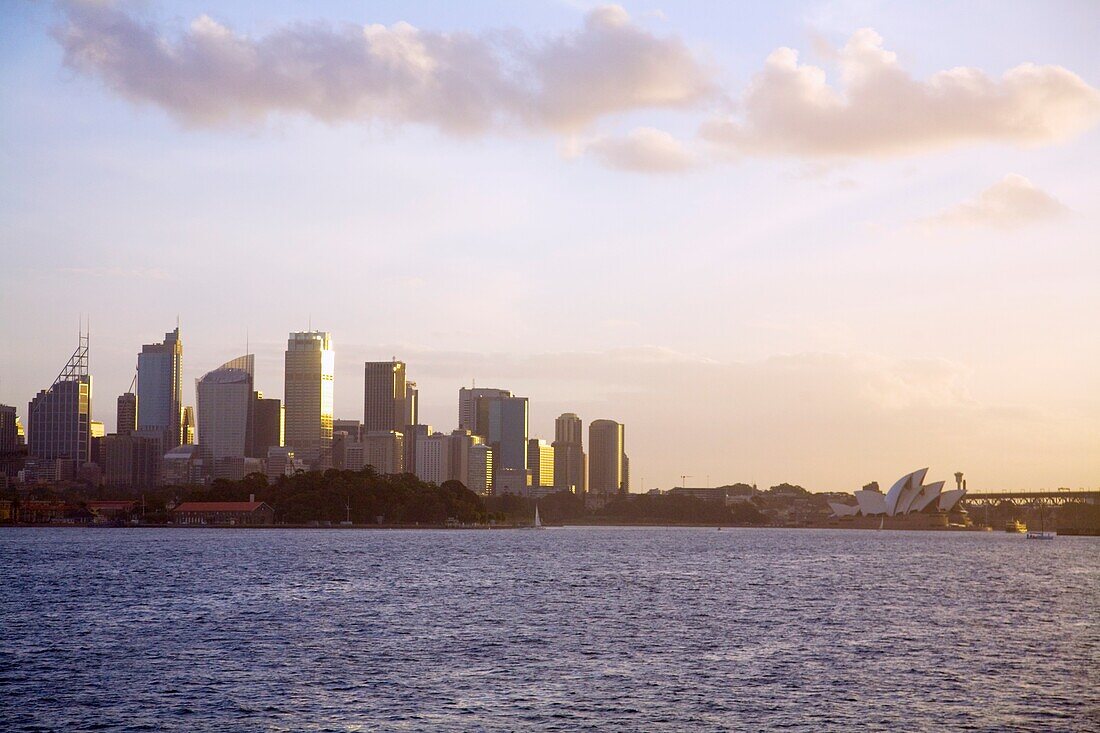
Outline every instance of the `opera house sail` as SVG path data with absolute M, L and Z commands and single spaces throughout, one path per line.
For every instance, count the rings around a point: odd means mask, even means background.
M 875 517 L 883 520 L 890 519 L 891 526 L 949 526 L 948 515 L 957 514 L 963 520 L 960 524 L 966 524 L 965 512 L 957 507 L 966 492 L 965 488 L 943 491 L 945 481 L 924 483 L 929 468 L 924 468 L 905 475 L 898 479 L 885 494 L 878 490 L 877 484 L 871 484 L 859 491 L 854 492 L 855 505 L 838 502 L 828 502 L 835 518 L 848 518 Z

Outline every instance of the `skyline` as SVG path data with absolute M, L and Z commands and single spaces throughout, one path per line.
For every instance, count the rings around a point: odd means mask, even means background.
M 638 2 L 600 16 L 684 61 L 690 83 L 668 106 L 648 98 L 566 124 L 556 117 L 532 122 L 507 105 L 492 107 L 508 124 L 456 135 L 432 117 L 410 123 L 387 107 L 370 120 L 321 121 L 308 105 L 241 124 L 196 124 L 174 103 L 145 98 L 98 67 L 67 65 L 55 27 L 84 11 L 65 5 L 16 5 L 0 34 L 0 75 L 8 90 L 0 123 L 0 249 L 0 401 L 22 410 L 71 354 L 79 314 L 92 318 L 93 418 L 114 426 L 114 399 L 128 388 L 141 344 L 158 342 L 180 314 L 186 345 L 183 404 L 194 405 L 194 381 L 250 346 L 256 357 L 256 388 L 281 398 L 286 334 L 311 324 L 334 334 L 336 419 L 362 413 L 362 363 L 399 358 L 419 386 L 421 421 L 444 431 L 457 426 L 457 390 L 473 381 L 530 397 L 532 435 L 550 440 L 559 413 L 617 420 L 629 426 L 632 489 L 674 486 L 682 473 L 711 482 L 797 483 L 815 490 L 852 490 L 916 464 L 966 471 L 974 489 L 1096 486 L 1100 475 L 1100 342 L 1093 333 L 1100 306 L 1096 162 L 1100 145 L 1095 122 L 1100 51 L 1085 40 L 1100 11 L 1086 3 L 1062 3 L 1044 12 L 1021 4 L 895 8 L 854 3 L 788 3 L 766 9 L 697 4 L 662 7 Z M 837 53 L 879 49 L 870 27 L 918 84 L 956 66 L 979 68 L 995 87 L 1021 64 L 1059 67 L 1080 80 L 1044 134 L 979 128 L 966 140 L 950 130 L 933 140 L 923 133 L 867 151 L 835 138 L 843 157 L 807 149 L 795 129 L 728 162 L 701 131 L 713 119 L 745 110 L 754 75 L 783 69 L 797 48 L 799 64 L 824 68 L 830 88 L 844 88 Z M 427 32 L 468 31 L 481 40 L 510 28 L 544 51 L 559 37 L 583 48 L 592 13 L 562 4 L 484 4 L 461 10 L 427 4 L 250 9 L 191 2 L 129 11 L 174 42 L 203 15 L 252 40 L 268 38 L 291 22 L 411 24 Z M 983 29 L 1001 42 L 969 43 Z

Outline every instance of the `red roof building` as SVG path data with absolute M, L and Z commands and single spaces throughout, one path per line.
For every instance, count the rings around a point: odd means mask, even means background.
M 183 502 L 170 511 L 171 523 L 185 525 L 220 525 L 249 526 L 270 525 L 274 523 L 274 510 L 266 502 L 254 501 L 242 502 Z

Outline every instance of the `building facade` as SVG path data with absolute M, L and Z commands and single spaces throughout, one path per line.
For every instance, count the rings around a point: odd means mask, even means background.
M 290 333 L 285 354 L 284 404 L 285 408 L 285 445 L 293 451 L 298 459 L 313 467 L 322 468 L 331 467 L 331 457 L 333 422 L 333 394 L 335 358 L 331 336 L 328 332 L 311 331 Z
M 459 420 L 458 429 L 467 430 L 488 439 L 488 415 L 489 405 L 492 401 L 511 396 L 511 391 L 494 388 L 459 388 Z
M 406 367 L 405 362 L 395 360 L 387 362 L 365 362 L 364 376 L 364 411 L 363 428 L 364 432 L 371 432 L 392 430 L 402 432 L 407 424 L 415 424 L 406 421 L 406 406 L 407 394 Z
M 183 443 L 182 367 L 183 346 L 178 325 L 176 330 L 166 333 L 164 342 L 144 345 L 138 356 L 137 375 L 137 427 L 144 430 L 159 430 L 164 434 L 163 443 L 166 451 Z
M 253 424 L 252 413 L 254 405 L 253 375 L 245 369 L 230 365 L 234 360 L 206 374 L 196 382 L 198 433 L 198 441 L 204 465 L 214 475 L 218 463 L 230 459 L 243 459 L 248 455 Z
M 88 370 L 88 337 L 81 334 L 78 347 L 51 387 L 38 393 L 28 405 L 27 443 L 30 457 L 39 462 L 60 461 L 69 464 L 62 471 L 72 472 L 90 460 L 92 380 Z
M 116 403 L 116 434 L 123 435 L 127 435 L 137 430 L 137 395 L 132 392 L 128 392 L 119 396 Z
M 528 467 L 531 472 L 530 486 L 535 487 L 555 487 L 555 448 L 542 439 L 532 438 L 528 442 Z
M 384 475 L 400 474 L 405 472 L 404 458 L 405 454 L 404 434 L 397 431 L 372 431 L 365 434 L 362 441 L 362 463 L 360 467 L 371 466 L 378 473 Z
M 559 488 L 581 494 L 586 491 L 587 477 L 587 463 L 583 445 L 583 423 L 575 413 L 564 413 L 555 420 L 555 438 L 553 443 L 554 455 L 554 471 L 555 483 Z
M 588 492 L 602 495 L 624 493 L 628 490 L 627 469 L 624 462 L 625 456 L 625 430 L 623 425 L 613 420 L 602 419 L 591 422 L 589 429 L 589 477 Z

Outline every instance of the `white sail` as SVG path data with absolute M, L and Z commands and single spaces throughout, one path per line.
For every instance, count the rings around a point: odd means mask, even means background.
M 534 521 L 534 527 L 541 528 L 542 524 L 540 518 L 539 511 L 537 505 L 536 506 Z

